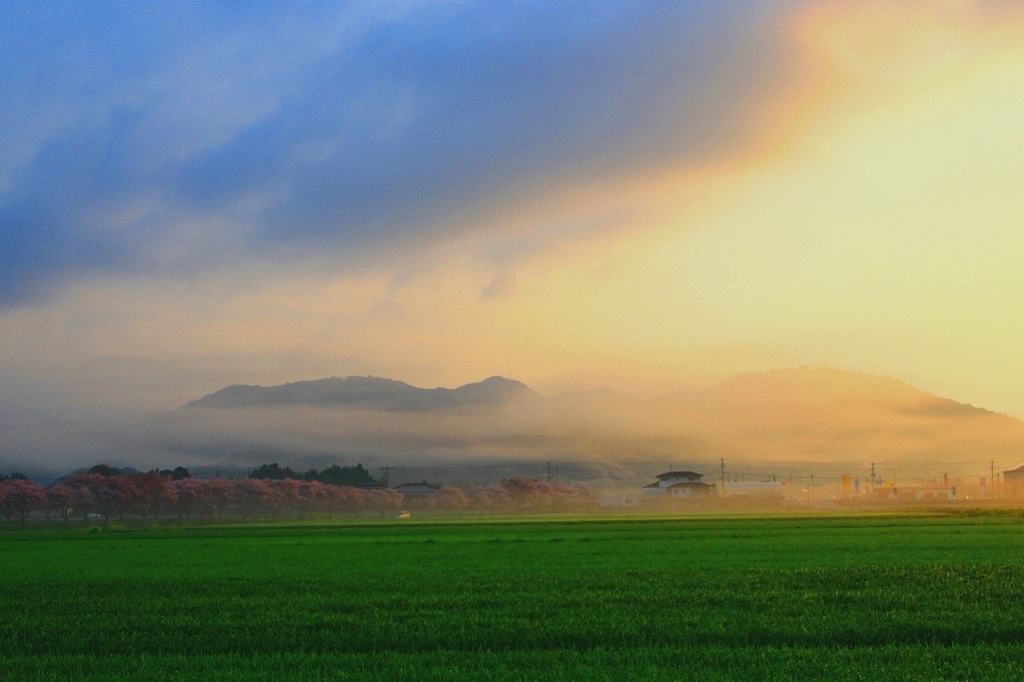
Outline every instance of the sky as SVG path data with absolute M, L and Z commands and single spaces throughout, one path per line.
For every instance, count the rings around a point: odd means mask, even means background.
M 0 421 L 33 420 L 170 409 L 229 384 L 272 384 L 330 376 L 375 375 L 423 386 L 456 386 L 494 375 L 511 376 L 544 393 L 607 386 L 642 395 L 711 384 L 738 373 L 809 365 L 892 376 L 939 395 L 1024 418 L 1024 191 L 1024 6 L 1008 0 L 605 1 L 127 2 L 11 2 L 0 9 Z

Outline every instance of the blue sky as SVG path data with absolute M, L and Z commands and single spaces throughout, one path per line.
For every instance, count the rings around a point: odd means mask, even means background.
M 342 268 L 373 245 L 395 249 L 457 222 L 451 216 L 537 182 L 624 172 L 655 162 L 705 156 L 731 144 L 736 103 L 759 85 L 755 77 L 771 45 L 758 32 L 772 4 L 715 2 L 45 3 L 4 3 L 0 41 L 0 84 L 8 103 L 0 117 L 0 253 L 0 307 L 48 297 L 68 282 L 97 273 L 195 272 L 223 266 L 250 254 L 286 259 L 330 248 Z
M 1024 417 L 1022 333 L 1024 177 L 1024 10 L 1019 3 L 984 0 L 809 0 L 629 2 L 407 2 L 4 2 L 0 9 L 0 460 L 7 434 L 24 422 L 168 409 L 233 383 L 272 384 L 330 376 L 377 374 L 424 386 L 455 386 L 498 374 L 514 377 L 545 393 L 609 386 L 643 395 L 712 384 L 737 373 L 807 365 L 893 376 L 947 397 Z

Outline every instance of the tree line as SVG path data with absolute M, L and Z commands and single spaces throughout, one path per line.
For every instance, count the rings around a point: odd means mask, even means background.
M 310 469 L 301 473 L 297 472 L 286 466 L 282 466 L 276 463 L 264 464 L 254 469 L 248 476 L 252 479 L 275 480 L 291 479 L 318 482 L 339 486 L 359 486 L 371 480 L 371 475 L 360 463 L 355 466 L 340 466 L 336 464 L 321 471 Z
M 109 467 L 100 474 L 95 466 L 90 472 L 69 475 L 49 486 L 40 486 L 23 477 L 8 477 L 0 481 L 0 514 L 9 521 L 18 520 L 24 524 L 33 513 L 42 513 L 47 519 L 59 518 L 66 524 L 75 518 L 104 520 L 133 518 L 150 519 L 175 517 L 179 520 L 202 518 L 210 520 L 231 516 L 245 520 L 259 516 L 275 519 L 285 516 L 303 517 L 392 513 L 405 507 L 453 512 L 467 510 L 482 513 L 528 513 L 578 510 L 594 502 L 591 493 L 582 486 L 520 478 L 509 479 L 498 485 L 443 488 L 429 496 L 409 499 L 390 489 L 367 489 L 298 478 L 199 479 L 185 476 L 174 477 L 174 472 L 112 473 Z

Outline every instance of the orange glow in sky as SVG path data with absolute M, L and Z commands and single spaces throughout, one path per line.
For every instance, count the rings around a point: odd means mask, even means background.
M 0 315 L 0 334 L 7 348 L 18 349 L 25 367 L 86 363 L 92 358 L 138 358 L 152 364 L 154 377 L 186 366 L 206 384 L 179 384 L 159 393 L 143 382 L 138 390 L 146 404 L 171 406 L 231 383 L 274 383 L 329 375 L 370 374 L 395 377 L 419 385 L 457 385 L 495 374 L 510 375 L 542 390 L 615 385 L 643 393 L 714 381 L 737 372 L 803 365 L 826 366 L 893 376 L 944 396 L 1024 417 L 1022 305 L 1024 248 L 1024 9 L 1015 3 L 929 2 L 811 2 L 772 24 L 786 70 L 771 89 L 743 100 L 741 132 L 730 148 L 672 161 L 633 159 L 619 169 L 609 162 L 590 173 L 553 171 L 499 196 L 486 196 L 441 218 L 453 230 L 359 262 L 340 273 L 311 258 L 301 270 L 255 261 L 244 266 L 258 278 L 227 267 L 183 281 L 126 275 L 78 281 L 53 302 Z

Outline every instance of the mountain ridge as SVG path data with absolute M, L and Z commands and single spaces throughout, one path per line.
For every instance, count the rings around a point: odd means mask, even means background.
M 182 409 L 209 408 L 215 409 L 287 406 L 308 406 L 341 407 L 387 411 L 408 411 L 415 412 L 500 405 L 513 400 L 531 400 L 541 397 L 523 383 L 498 376 L 492 376 L 482 381 L 465 384 L 453 389 L 438 387 L 430 389 L 419 388 L 402 381 L 374 376 L 348 376 L 293 382 L 266 387 L 255 385 L 231 385 L 183 405 Z
M 231 386 L 186 404 L 178 413 L 183 429 L 171 434 L 175 449 L 205 454 L 220 452 L 251 453 L 271 446 L 282 452 L 352 452 L 389 459 L 552 458 L 611 461 L 662 459 L 667 461 L 730 458 L 752 461 L 848 462 L 852 461 L 916 463 L 924 468 L 994 460 L 1018 461 L 1024 451 L 1024 421 L 929 393 L 890 377 L 828 369 L 795 368 L 737 375 L 711 387 L 648 398 L 634 397 L 613 390 L 577 391 L 546 398 L 519 381 L 496 377 L 454 388 L 419 389 L 404 382 L 376 377 L 331 378 L 271 386 Z

